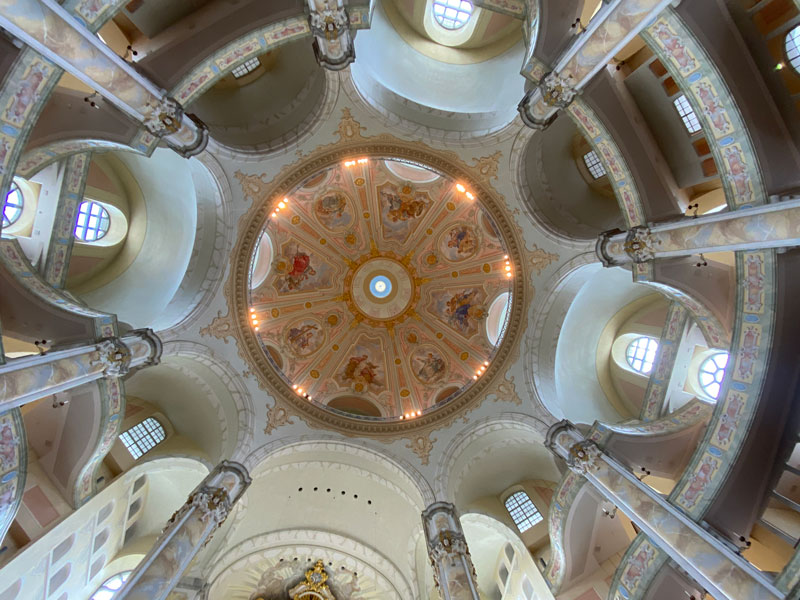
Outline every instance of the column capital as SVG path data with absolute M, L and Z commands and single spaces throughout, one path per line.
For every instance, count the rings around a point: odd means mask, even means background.
M 103 365 L 103 374 L 108 377 L 121 377 L 129 372 L 132 356 L 130 348 L 118 337 L 108 337 L 102 339 L 97 343 L 96 348 L 97 357 L 91 362 Z
M 525 95 L 518 105 L 517 109 L 521 119 L 525 125 L 538 131 L 544 131 L 555 119 L 558 113 L 554 113 L 547 115 L 540 115 L 536 108 L 539 103 L 535 101 L 539 98 L 538 88 L 531 88 Z
M 613 238 L 615 238 L 621 234 L 624 234 L 624 231 L 620 229 L 612 229 L 599 234 L 595 246 L 595 252 L 601 263 L 605 267 L 619 266 L 623 264 L 617 257 L 609 252 L 609 244 Z
M 638 225 L 631 228 L 627 233 L 624 244 L 624 249 L 634 262 L 639 263 L 643 263 L 655 258 L 655 246 L 661 243 L 652 234 L 651 229 L 646 226 Z
M 164 96 L 157 101 L 149 102 L 146 106 L 143 123 L 146 129 L 152 134 L 158 137 L 162 137 L 176 133 L 181 127 L 184 112 L 182 106 L 173 98 L 168 96 Z
M 197 508 L 201 513 L 201 520 L 205 522 L 211 521 L 216 526 L 222 523 L 227 517 L 231 508 L 231 502 L 227 490 L 221 487 L 216 487 L 204 485 L 199 489 L 193 492 L 187 501 L 187 505 Z
M 541 92 L 544 103 L 551 107 L 562 108 L 566 108 L 571 104 L 578 92 L 575 88 L 573 79 L 571 75 L 564 76 L 555 71 L 551 71 L 544 75 L 538 86 L 539 91 Z

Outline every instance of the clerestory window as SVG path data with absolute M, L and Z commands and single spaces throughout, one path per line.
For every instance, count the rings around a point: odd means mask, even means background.
M 626 350 L 626 359 L 629 365 L 636 371 L 643 374 L 649 374 L 653 366 L 658 348 L 658 342 L 654 339 L 646 336 L 642 336 L 633 340 L 628 346 Z
M 166 439 L 166 433 L 163 427 L 155 418 L 150 417 L 120 434 L 119 438 L 134 459 L 138 459 L 157 445 Z
M 110 218 L 109 213 L 100 203 L 89 200 L 84 201 L 80 204 L 74 232 L 75 237 L 81 241 L 90 243 L 102 239 L 108 231 L 110 224 Z
M 468 22 L 472 14 L 473 8 L 472 2 L 465 0 L 434 0 L 433 5 L 433 14 L 436 22 L 444 28 L 450 30 L 460 29 Z
M 529 497 L 524 491 L 519 491 L 510 495 L 505 501 L 505 506 L 518 529 L 521 533 L 532 527 L 544 519 Z
M 117 594 L 130 575 L 132 571 L 124 571 L 111 577 L 104 582 L 90 598 L 90 600 L 112 600 Z

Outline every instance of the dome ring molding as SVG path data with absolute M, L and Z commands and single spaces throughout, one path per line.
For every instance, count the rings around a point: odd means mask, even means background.
M 311 153 L 308 158 L 287 166 L 255 196 L 252 208 L 240 218 L 239 227 L 240 232 L 232 256 L 233 268 L 226 287 L 233 322 L 240 353 L 250 367 L 262 387 L 312 426 L 336 430 L 349 435 L 397 436 L 452 420 L 481 403 L 496 377 L 505 373 L 506 365 L 514 347 L 519 343 L 523 316 L 527 311 L 526 276 L 519 239 L 511 220 L 503 210 L 501 196 L 486 182 L 475 176 L 477 169 L 469 166 L 452 153 L 439 153 L 417 142 L 413 144 L 387 136 L 380 136 L 380 141 L 336 144 L 334 149 L 329 145 Z M 424 166 L 462 183 L 476 194 L 485 210 L 490 214 L 506 248 L 515 274 L 511 288 L 513 300 L 504 338 L 497 348 L 485 373 L 465 391 L 451 400 L 434 405 L 413 419 L 386 418 L 374 419 L 353 416 L 305 399 L 294 392 L 288 382 L 267 357 L 249 321 L 249 277 L 250 261 L 261 233 L 267 224 L 273 205 L 318 172 L 347 160 L 364 157 L 371 159 L 396 159 Z

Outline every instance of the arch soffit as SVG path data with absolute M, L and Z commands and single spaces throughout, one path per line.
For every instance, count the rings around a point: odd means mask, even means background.
M 232 460 L 243 460 L 249 453 L 255 433 L 255 411 L 251 394 L 242 381 L 240 376 L 227 361 L 214 355 L 210 348 L 202 344 L 188 341 L 173 341 L 164 343 L 162 355 L 162 365 L 164 359 L 170 357 L 188 358 L 207 368 L 218 378 L 229 394 L 238 418 L 236 425 L 236 443 L 230 455 Z M 186 368 L 182 368 L 177 365 L 165 365 L 183 373 L 208 391 L 208 398 L 216 410 L 221 423 L 227 423 L 222 402 L 198 374 Z M 227 426 L 224 426 L 223 439 L 227 440 Z M 225 440 L 221 446 L 225 446 Z
M 359 566 L 355 569 L 374 579 L 385 578 L 393 587 L 398 599 L 405 598 L 419 598 L 418 592 L 397 566 L 377 551 L 349 537 L 332 532 L 310 529 L 293 529 L 277 531 L 247 539 L 218 558 L 208 578 L 210 585 L 209 599 L 215 597 L 215 587 L 222 576 L 240 566 L 244 568 L 249 558 L 255 564 L 268 550 L 292 549 L 300 546 L 322 554 L 332 561 L 350 561 Z
M 539 443 L 543 444 L 549 424 L 524 413 L 501 413 L 501 414 L 478 421 L 457 433 L 442 455 L 434 478 L 436 499 L 454 502 L 454 493 L 466 476 L 463 471 L 457 474 L 454 471 L 457 462 L 468 454 L 470 447 L 477 441 L 494 432 L 501 431 L 515 431 L 530 435 Z M 502 442 L 511 444 L 518 443 L 523 444 L 527 441 L 513 438 Z
M 421 511 L 435 500 L 432 487 L 417 469 L 402 459 L 391 456 L 385 450 L 375 450 L 361 443 L 355 443 L 341 440 L 333 436 L 308 439 L 304 437 L 278 440 L 265 445 L 251 452 L 244 460 L 245 465 L 251 473 L 257 476 L 272 469 L 268 464 L 269 460 L 298 455 L 298 462 L 340 463 L 344 468 L 349 467 L 358 470 L 361 474 L 391 487 L 403 488 L 387 481 L 379 475 L 341 460 L 337 461 L 334 457 L 325 461 L 312 461 L 299 458 L 304 452 L 319 457 L 319 452 L 325 452 L 365 459 L 376 464 L 398 476 L 406 483 L 404 497 Z
M 543 379 L 547 375 L 554 381 L 555 355 L 557 339 L 546 340 L 542 333 L 546 324 L 553 316 L 553 307 L 562 292 L 571 294 L 569 300 L 564 302 L 565 310 L 556 317 L 562 321 L 570 304 L 580 290 L 587 277 L 591 276 L 595 269 L 586 269 L 590 266 L 597 265 L 598 260 L 595 252 L 586 252 L 571 259 L 559 268 L 548 280 L 543 290 L 537 294 L 535 310 L 532 327 L 528 327 L 522 341 L 524 356 L 528 357 L 524 364 L 526 388 L 531 392 L 536 403 L 555 418 L 561 418 L 548 407 L 548 395 Z M 541 358 L 546 357 L 549 362 L 545 366 Z M 545 342 L 549 342 L 549 347 L 544 347 Z M 575 278 L 582 273 L 585 277 Z M 554 386 L 551 393 L 555 393 Z

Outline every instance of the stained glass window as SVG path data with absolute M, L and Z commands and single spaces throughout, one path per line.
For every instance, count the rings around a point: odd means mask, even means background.
M 154 418 L 150 417 L 127 430 L 119 435 L 120 439 L 133 458 L 137 459 L 150 450 L 167 437 L 164 429 L 160 423 Z
M 513 520 L 519 531 L 523 532 L 540 522 L 543 518 L 527 494 L 523 491 L 519 491 L 510 495 L 505 502 L 505 506 Z
M 626 358 L 629 365 L 635 370 L 643 374 L 649 374 L 652 369 L 658 347 L 658 342 L 654 339 L 646 336 L 642 336 L 633 340 L 628 346 L 626 352 Z
M 434 17 L 438 24 L 446 29 L 453 30 L 463 27 L 468 21 L 472 15 L 473 7 L 472 3 L 467 0 L 434 0 L 433 5 L 433 11 Z

